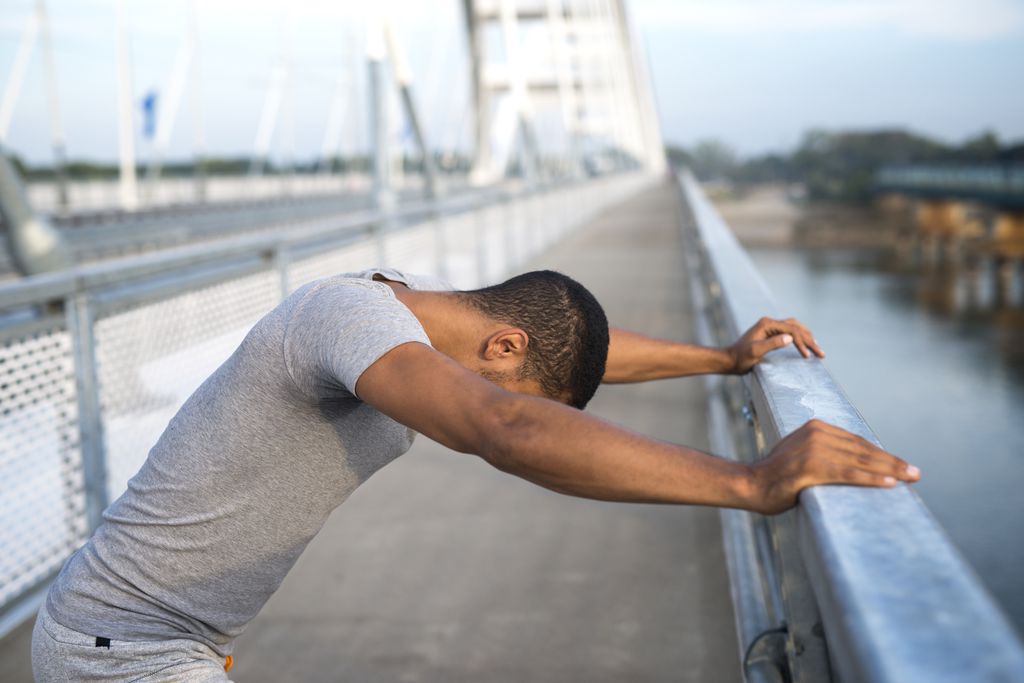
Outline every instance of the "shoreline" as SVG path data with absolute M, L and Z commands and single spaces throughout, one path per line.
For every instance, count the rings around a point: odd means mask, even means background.
M 750 248 L 864 248 L 897 250 L 906 245 L 912 234 L 912 225 L 891 219 L 872 208 L 854 207 L 836 204 L 805 204 L 792 199 L 785 185 L 767 185 L 755 188 L 741 196 L 720 195 L 712 197 L 712 201 L 741 244 Z

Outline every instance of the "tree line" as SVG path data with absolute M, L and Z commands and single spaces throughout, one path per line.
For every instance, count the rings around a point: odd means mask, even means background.
M 781 182 L 803 185 L 809 200 L 860 204 L 872 200 L 876 172 L 884 166 L 910 164 L 937 164 L 960 165 L 998 163 L 1024 163 L 1024 141 L 1008 144 L 1001 142 L 993 132 L 985 132 L 958 145 L 947 144 L 920 134 L 903 130 L 853 131 L 830 131 L 817 129 L 806 132 L 793 152 L 771 153 L 741 159 L 731 147 L 719 140 L 703 140 L 690 147 L 668 145 L 667 154 L 673 165 L 686 165 L 703 181 L 726 182 L 740 190 L 756 184 Z

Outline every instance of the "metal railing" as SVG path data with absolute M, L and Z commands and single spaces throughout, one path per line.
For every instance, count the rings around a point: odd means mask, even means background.
M 80 223 L 115 222 L 122 219 L 133 219 L 139 214 L 150 215 L 176 211 L 189 206 L 206 205 L 210 208 L 274 201 L 336 196 L 368 191 L 373 181 L 366 172 L 356 173 L 285 173 L 274 175 L 205 175 L 200 182 L 194 177 L 164 176 L 155 181 L 147 178 L 140 183 L 140 207 L 133 211 L 121 209 L 120 179 L 68 180 L 64 189 L 67 194 L 67 207 L 61 207 L 59 200 L 60 187 L 55 181 L 43 180 L 29 182 L 27 190 L 31 203 L 39 212 L 60 217 L 67 215 L 66 222 L 74 224 Z
M 1017 681 L 1024 679 L 1024 648 L 1010 624 L 912 489 L 900 484 L 895 490 L 823 485 L 802 491 L 798 508 L 773 518 L 732 510 L 722 511 L 723 532 L 744 670 L 748 681 L 870 681 L 874 682 Z M 815 417 L 880 443 L 820 360 L 805 361 L 791 348 L 773 354 L 746 376 L 708 379 L 710 433 L 713 449 L 731 458 L 756 459 L 783 437 Z M 690 174 L 680 175 L 687 263 L 702 342 L 709 345 L 729 343 L 763 316 L 780 317 L 779 309 L 748 256 Z
M 373 196 L 364 188 L 358 192 L 348 191 L 329 194 L 300 194 L 285 196 L 244 198 L 234 201 L 206 201 L 197 203 L 145 208 L 132 211 L 116 209 L 100 212 L 77 212 L 47 217 L 49 224 L 59 231 L 76 263 L 82 264 L 215 240 L 244 234 L 273 233 L 306 225 L 329 224 L 348 214 L 373 207 Z M 18 270 L 7 250 L 0 248 L 0 279 Z M 402 202 L 419 200 L 423 192 L 404 188 L 398 193 Z M 472 191 L 456 179 L 446 184 L 451 194 Z M 7 228 L 0 225 L 0 238 Z
M 505 189 L 404 206 L 392 212 L 365 211 L 342 218 L 303 223 L 291 230 L 232 238 L 34 276 L 0 286 L 0 637 L 32 614 L 57 570 L 99 523 L 103 508 L 121 493 L 178 407 L 211 372 L 230 355 L 253 324 L 299 286 L 320 277 L 382 265 L 445 277 L 462 289 L 493 283 L 600 210 L 652 181 L 650 174 L 622 174 L 571 184 L 516 191 Z

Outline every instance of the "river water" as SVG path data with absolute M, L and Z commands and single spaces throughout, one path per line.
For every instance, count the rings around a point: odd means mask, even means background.
M 750 253 L 783 310 L 809 324 L 828 355 L 826 364 L 888 449 L 922 468 L 923 476 L 915 489 L 1007 613 L 1019 632 L 1024 633 L 1024 308 L 1019 295 L 1012 301 L 999 300 L 991 273 L 982 273 L 972 288 L 963 273 L 914 271 L 882 252 L 862 249 L 800 249 L 795 247 L 751 248 Z

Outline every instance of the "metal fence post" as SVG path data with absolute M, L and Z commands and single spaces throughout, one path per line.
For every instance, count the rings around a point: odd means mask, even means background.
M 98 380 L 92 303 L 87 293 L 79 292 L 69 297 L 65 303 L 67 325 L 72 341 L 78 410 L 83 473 L 85 489 L 85 510 L 89 533 L 93 532 L 102 520 L 102 513 L 108 503 L 107 472 Z
M 532 209 L 531 223 L 533 224 L 533 248 L 538 255 L 549 243 L 547 236 L 547 227 L 545 219 L 544 202 L 545 191 L 544 186 L 540 186 L 534 192 L 531 203 Z
M 270 260 L 279 277 L 280 283 L 281 300 L 286 299 L 290 294 L 290 279 L 289 274 L 290 256 L 286 247 L 282 245 L 278 245 L 271 253 Z
M 792 510 L 769 520 L 773 533 L 775 555 L 779 564 L 781 595 L 787 617 L 786 621 L 787 631 L 786 653 L 793 683 L 807 683 L 833 680 L 823 626 L 813 591 L 800 555 L 796 530 L 796 513 Z
M 386 236 L 391 220 L 390 215 L 381 214 L 380 218 L 371 225 L 370 229 L 370 233 L 374 242 L 377 255 L 378 265 L 382 267 L 388 265 L 387 260 Z
M 486 210 L 487 206 L 481 203 L 474 208 L 474 220 L 475 224 L 474 233 L 476 240 L 476 260 L 478 281 L 477 286 L 481 288 L 488 284 L 488 273 L 487 264 L 488 254 L 486 241 L 488 229 Z
M 437 276 L 446 281 L 450 280 L 450 274 L 448 266 L 447 239 L 445 232 L 445 222 L 442 213 L 434 201 L 431 210 L 432 222 L 434 230 L 435 244 L 435 253 Z
M 522 220 L 521 211 L 522 207 L 520 189 L 516 188 L 510 196 L 508 207 L 509 207 L 510 220 L 506 227 L 506 247 L 507 253 L 505 277 L 509 276 L 521 263 L 519 247 L 521 243 Z

